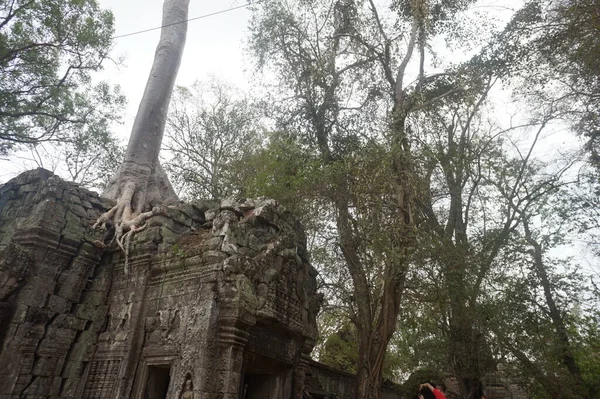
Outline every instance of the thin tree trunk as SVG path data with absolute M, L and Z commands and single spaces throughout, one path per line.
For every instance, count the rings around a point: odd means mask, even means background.
M 574 381 L 577 386 L 575 391 L 583 392 L 586 395 L 584 383 L 579 366 L 573 354 L 572 348 L 567 331 L 564 319 L 554 299 L 552 292 L 550 280 L 545 267 L 543 259 L 543 249 L 541 244 L 533 238 L 529 226 L 529 221 L 525 217 L 523 223 L 527 242 L 533 247 L 534 267 L 535 271 L 539 278 L 543 289 L 551 320 L 556 332 L 563 364 L 573 378 Z

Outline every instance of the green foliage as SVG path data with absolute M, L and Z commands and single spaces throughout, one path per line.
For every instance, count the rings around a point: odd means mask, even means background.
M 327 336 L 323 344 L 319 357 L 319 361 L 325 364 L 340 370 L 355 374 L 358 361 L 358 345 L 356 329 L 351 323 L 346 322 L 336 331 Z M 396 382 L 402 380 L 398 374 L 399 370 L 405 370 L 402 357 L 397 351 L 389 351 L 386 355 L 383 371 L 383 378 Z M 432 380 L 433 379 L 421 380 L 421 382 Z M 394 341 L 391 345 L 395 345 Z M 415 389 L 412 393 L 416 392 Z
M 324 348 L 319 360 L 323 363 L 332 367 L 351 373 L 356 373 L 356 367 L 358 355 L 358 347 L 356 338 L 356 331 L 350 324 L 346 324 L 339 330 L 328 337 L 324 344 Z
M 294 139 L 281 132 L 273 132 L 269 136 L 265 147 L 260 149 L 241 161 L 237 168 L 238 172 L 244 176 L 238 180 L 244 181 L 243 196 L 262 196 L 276 199 L 291 209 L 301 211 L 302 206 L 301 202 L 315 195 L 316 176 L 320 175 L 318 159 L 300 146 Z
M 590 392 L 596 395 L 595 397 L 600 396 L 600 319 L 597 311 L 595 315 L 584 317 L 581 321 L 578 330 L 578 336 L 577 349 L 575 354 L 579 365 L 580 365 L 583 379 L 587 386 Z
M 167 119 L 165 148 L 168 152 L 165 168 L 177 190 L 183 198 L 203 198 L 218 199 L 230 196 L 242 196 L 240 180 L 235 165 L 261 149 L 260 131 L 262 130 L 258 105 L 254 103 L 244 94 L 224 82 L 214 79 L 207 82 L 196 82 L 191 88 L 177 87 L 172 97 Z
M 107 135 L 107 128 L 111 121 L 117 119 L 124 100 L 118 91 L 104 84 L 94 85 L 92 81 L 92 72 L 100 70 L 111 46 L 113 30 L 112 12 L 101 10 L 95 0 L 38 0 L 34 1 L 16 0 L 2 0 L 0 4 L 0 73 L 2 77 L 0 84 L 0 153 L 5 154 L 19 146 L 47 141 L 68 141 L 77 133 L 86 130 L 91 134 Z
M 587 301 L 576 290 L 586 282 L 566 261 L 552 258 L 548 251 L 566 242 L 564 231 L 593 224 L 592 219 L 580 224 L 561 190 L 570 164 L 535 160 L 535 147 L 553 120 L 579 115 L 585 102 L 575 96 L 559 105 L 556 98 L 559 79 L 578 75 L 576 68 L 594 69 L 591 61 L 576 67 L 578 54 L 568 56 L 541 50 L 551 42 L 552 21 L 565 21 L 570 2 L 529 2 L 491 42 L 472 59 L 460 65 L 445 61 L 434 48 L 438 40 L 460 37 L 464 48 L 473 48 L 461 31 L 471 1 L 412 2 L 392 1 L 377 9 L 379 2 L 315 1 L 266 1 L 256 6 L 251 26 L 250 46 L 260 68 L 275 75 L 269 110 L 277 129 L 264 148 L 246 158 L 237 170 L 246 182 L 242 193 L 275 197 L 303 218 L 312 239 L 314 262 L 321 272 L 322 288 L 327 291 L 326 318 L 343 313 L 352 325 L 357 339 L 376 336 L 376 322 L 383 312 L 380 299 L 389 299 L 386 282 L 403 281 L 392 298 L 399 300 L 397 331 L 389 345 L 384 375 L 396 377 L 426 367 L 456 376 L 465 396 L 479 394 L 484 377 L 502 365 L 510 377 L 527 385 L 541 397 L 580 394 L 578 377 L 565 364 L 570 352 L 575 353 L 585 382 L 593 392 L 595 363 L 593 340 L 580 344 L 583 325 L 570 311 L 576 303 Z M 488 97 L 501 82 L 518 81 L 520 94 L 540 94 L 540 102 L 520 125 L 497 117 Z M 352 361 L 369 363 L 345 338 L 346 323 L 327 339 L 320 352 L 330 364 L 350 370 Z M 401 213 L 410 206 L 414 223 L 408 227 Z M 595 201 L 580 201 L 577 209 L 594 208 Z M 413 202 L 399 204 L 399 193 L 406 194 Z M 484 19 L 475 25 L 488 26 Z

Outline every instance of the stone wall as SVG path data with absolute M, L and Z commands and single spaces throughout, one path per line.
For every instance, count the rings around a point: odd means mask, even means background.
M 163 209 L 148 221 L 147 228 L 137 234 L 128 247 L 127 256 L 113 245 L 104 246 L 102 234 L 90 230 L 89 225 L 112 204 L 104 202 L 95 194 L 63 181 L 43 170 L 28 172 L 0 187 L 0 397 L 167 398 L 238 398 L 244 391 L 247 398 L 302 397 L 309 355 L 317 335 L 316 318 L 321 298 L 316 292 L 316 271 L 309 265 L 304 235 L 298 221 L 272 201 L 199 202 Z
M 356 378 L 354 374 L 345 372 L 311 360 L 309 375 L 307 379 L 307 391 L 315 398 L 325 398 L 354 399 L 356 390 Z M 388 381 L 384 381 L 380 393 L 382 399 L 398 399 L 403 397 L 400 387 Z
M 104 323 L 107 289 L 91 283 L 102 275 L 98 262 L 103 251 L 92 243 L 102 236 L 87 230 L 88 220 L 96 218 L 106 206 L 96 194 L 60 180 L 49 172 L 39 169 L 21 175 L 0 188 L 0 397 L 70 396 L 81 381 L 81 363 L 93 355 L 85 351 L 98 335 Z

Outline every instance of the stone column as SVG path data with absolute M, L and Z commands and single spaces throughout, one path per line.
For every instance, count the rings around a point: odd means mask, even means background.
M 232 324 L 221 324 L 219 327 L 219 347 L 218 368 L 217 372 L 218 380 L 216 391 L 222 395 L 217 396 L 225 399 L 237 399 L 241 382 L 244 349 L 248 338 L 248 332 L 240 326 Z
M 294 399 L 303 399 L 303 394 L 304 388 L 306 384 L 306 376 L 310 370 L 310 363 L 311 359 L 310 354 L 315 344 L 315 342 L 311 340 L 304 340 L 302 344 L 300 359 L 297 366 L 294 371 L 294 379 L 291 398 Z
M 218 330 L 218 352 L 216 377 L 217 379 L 214 390 L 215 395 L 210 398 L 238 399 L 242 373 L 243 364 L 244 350 L 248 340 L 248 328 L 255 323 L 255 319 L 247 314 L 243 315 L 241 311 L 235 307 L 231 308 L 222 303 L 221 305 Z

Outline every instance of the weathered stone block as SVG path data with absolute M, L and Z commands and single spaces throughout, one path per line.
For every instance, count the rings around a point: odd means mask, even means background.
M 45 336 L 39 347 L 40 352 L 46 350 L 50 352 L 58 351 L 65 354 L 69 349 L 78 331 L 67 328 L 57 327 L 53 324 L 49 324 L 46 328 Z
M 203 264 L 213 264 L 221 262 L 227 258 L 228 258 L 228 255 L 220 251 L 205 251 L 202 256 L 202 260 Z
M 16 334 L 18 329 L 21 324 L 20 322 L 18 323 L 14 322 L 9 324 L 8 328 L 5 330 L 4 335 L 4 340 L 9 341 L 14 338 L 15 334 Z M 4 329 L 4 325 L 2 328 Z
M 85 286 L 87 282 L 87 275 L 83 275 L 79 273 L 74 272 L 72 273 L 62 273 L 60 280 L 60 285 L 57 294 L 61 297 L 69 301 L 76 303 L 80 302 L 81 295 Z
M 80 379 L 78 378 L 64 378 L 62 384 L 62 389 L 59 394 L 61 399 L 62 398 L 75 398 L 77 393 L 78 386 Z
M 50 396 L 50 398 L 58 398 L 60 394 L 61 389 L 63 380 L 61 377 L 54 377 L 52 380 L 52 386 L 49 392 Z
M 70 211 L 75 215 L 80 218 L 80 219 L 85 220 L 87 219 L 88 215 L 85 208 L 77 203 L 73 203 L 70 207 Z
M 32 354 L 28 354 L 20 353 L 21 357 L 19 365 L 19 371 L 23 374 L 31 374 L 34 366 L 34 360 L 35 362 L 34 355 Z
M 46 307 L 50 310 L 56 313 L 62 313 L 68 311 L 72 307 L 72 302 L 65 299 L 59 296 L 55 295 L 50 295 Z
M 162 231 L 161 229 L 162 237 L 162 242 L 168 244 L 173 244 L 177 243 L 181 236 L 180 234 L 175 232 L 171 230 L 167 226 L 163 226 Z
M 179 212 L 183 213 L 187 218 L 194 222 L 201 224 L 205 222 L 204 211 L 201 205 L 198 207 L 193 205 L 193 204 L 184 204 L 178 207 Z
M 32 306 L 30 306 L 26 316 L 25 322 L 33 324 L 45 325 L 51 318 L 55 312 L 48 309 Z
M 290 341 L 314 340 L 316 307 L 306 308 L 295 297 L 315 295 L 316 284 L 306 284 L 305 279 L 315 278 L 311 267 L 300 258 L 291 269 L 282 269 L 279 254 L 303 246 L 303 235 L 274 201 L 231 201 L 220 204 L 198 202 L 166 209 L 163 215 L 150 218 L 147 229 L 134 235 L 126 263 L 123 251 L 115 247 L 104 252 L 90 243 L 100 238 L 99 232 L 90 232 L 88 222 L 108 207 L 93 194 L 47 175 L 44 179 L 39 174 L 21 178 L 23 184 L 32 184 L 31 196 L 13 185 L 15 207 L 28 216 L 26 220 L 10 222 L 10 228 L 0 220 L 0 241 L 6 234 L 15 235 L 34 250 L 37 266 L 19 295 L 20 324 L 15 324 L 13 343 L 30 355 L 30 364 L 13 381 L 22 381 L 19 393 L 29 385 L 31 396 L 75 398 L 80 381 L 85 387 L 84 397 L 111 398 L 117 388 L 123 397 L 143 397 L 146 381 L 134 381 L 154 366 L 155 378 L 170 377 L 179 393 L 187 379 L 194 382 L 195 398 L 237 397 L 244 365 L 246 346 L 250 338 L 282 340 L 279 346 L 265 346 L 264 357 L 272 362 L 287 362 L 286 368 L 295 368 L 301 352 L 313 345 L 290 345 Z M 266 338 L 257 336 L 252 327 L 259 323 L 274 334 Z M 0 216 L 12 212 L 0 203 Z M 295 382 L 282 379 L 279 385 L 289 387 Z M 301 311 L 311 313 L 311 317 L 296 318 Z M 270 348 L 288 348 L 284 354 Z M 225 369 L 216 370 L 219 362 Z M 180 394 L 169 392 L 169 398 Z
M 88 320 L 81 319 L 69 314 L 61 314 L 56 317 L 52 323 L 52 327 L 61 328 L 81 331 L 85 329 Z
M 54 376 L 60 373 L 60 370 L 57 370 L 60 362 L 60 358 L 53 356 L 49 356 L 43 355 L 37 357 L 32 371 L 32 374 L 36 376 L 44 376 L 48 377 L 50 376 Z
M 161 230 L 162 230 L 161 226 L 154 226 L 152 227 L 148 227 L 139 233 L 135 235 L 136 242 L 145 242 L 150 241 L 158 243 L 161 242 L 162 238 Z

